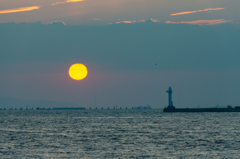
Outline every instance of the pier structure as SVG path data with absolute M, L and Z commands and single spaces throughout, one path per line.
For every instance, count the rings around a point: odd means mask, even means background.
M 172 99 L 172 95 L 173 91 L 172 91 L 171 87 L 168 88 L 170 89 L 166 91 L 168 94 L 168 99 L 169 105 L 163 109 L 163 112 L 240 112 L 240 106 L 235 106 L 235 108 L 234 108 L 229 105 L 225 108 L 219 108 L 213 107 L 201 108 L 197 107 L 199 108 L 175 108 L 173 105 Z

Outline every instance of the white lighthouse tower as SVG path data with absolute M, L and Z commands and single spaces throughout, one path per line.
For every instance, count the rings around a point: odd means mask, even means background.
M 173 91 L 172 91 L 171 87 L 168 88 L 170 89 L 166 91 L 168 94 L 168 104 L 169 102 L 168 108 L 176 108 L 173 106 L 172 95 Z

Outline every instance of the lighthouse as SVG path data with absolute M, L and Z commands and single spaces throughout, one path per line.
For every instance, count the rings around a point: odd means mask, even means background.
M 173 107 L 172 94 L 173 91 L 172 91 L 171 87 L 168 88 L 170 89 L 166 91 L 168 94 L 168 99 L 169 105 L 167 106 Z

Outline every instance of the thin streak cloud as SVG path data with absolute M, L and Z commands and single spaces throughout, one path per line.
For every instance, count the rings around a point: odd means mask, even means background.
M 122 23 L 136 23 L 136 21 L 122 21 Z
M 121 23 L 125 23 L 129 24 L 132 23 L 136 23 L 138 21 L 121 21 L 119 22 L 114 22 L 117 24 Z
M 127 21 L 121 21 L 115 22 L 116 24 L 125 23 L 129 24 L 140 23 L 148 21 L 147 19 L 141 19 L 143 20 L 139 20 L 135 21 L 137 20 Z M 149 21 L 154 22 L 160 22 L 160 20 L 158 19 L 149 19 Z M 110 24 L 110 23 L 109 22 L 109 24 Z M 111 22 L 111 24 L 112 24 L 112 23 Z
M 27 7 L 17 8 L 5 10 L 0 10 L 0 14 L 14 13 L 19 12 L 32 11 L 33 10 L 40 9 L 41 6 L 30 6 L 32 7 Z
M 169 14 L 172 16 L 182 15 L 195 13 L 200 12 L 211 11 L 222 10 L 226 8 L 208 8 L 206 9 L 200 10 L 190 11 L 186 11 L 177 13 Z
M 187 24 L 198 25 L 202 26 L 203 25 L 214 25 L 219 24 L 232 22 L 233 20 L 217 19 L 215 20 L 201 20 L 191 21 L 187 21 L 175 22 L 167 21 L 164 23 L 169 24 Z
M 57 23 L 63 23 L 61 24 L 66 25 L 65 22 L 61 21 L 52 21 L 54 22 L 50 22 L 45 25 Z
M 55 5 L 67 3 L 78 2 L 86 1 L 84 0 L 67 0 L 64 2 L 56 2 L 51 5 Z

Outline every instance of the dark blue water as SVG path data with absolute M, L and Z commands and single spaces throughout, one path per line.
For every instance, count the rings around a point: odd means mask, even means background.
M 240 158 L 240 113 L 162 113 L 162 110 L 0 110 L 0 158 Z

